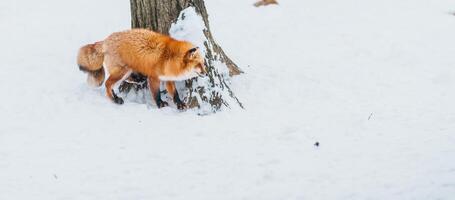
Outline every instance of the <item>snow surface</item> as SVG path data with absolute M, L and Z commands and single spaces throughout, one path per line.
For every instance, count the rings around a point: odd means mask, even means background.
M 213 34 L 225 50 L 242 68 L 246 73 L 233 79 L 233 89 L 246 108 L 228 110 L 212 115 L 201 117 L 192 112 L 179 112 L 172 108 L 158 109 L 130 101 L 119 107 L 106 99 L 103 89 L 91 89 L 85 82 L 85 75 L 78 71 L 75 61 L 77 50 L 81 45 L 101 40 L 111 33 L 129 28 L 129 1 L 105 0 L 60 1 L 56 0 L 30 1 L 2 0 L 0 4 L 0 53 L 1 57 L 0 88 L 0 200 L 43 199 L 81 199 L 85 200 L 138 199 L 208 199 L 212 200 L 351 199 L 455 199 L 455 46 L 453 42 L 455 34 L 455 2 L 450 0 L 384 0 L 380 1 L 338 0 L 281 0 L 279 6 L 256 8 L 251 5 L 255 1 L 233 0 L 207 0 Z

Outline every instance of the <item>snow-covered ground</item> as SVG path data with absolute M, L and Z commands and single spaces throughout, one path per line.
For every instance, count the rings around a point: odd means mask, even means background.
M 0 4 L 0 92 L 0 200 L 50 199 L 83 200 L 180 199 L 240 200 L 399 199 L 455 199 L 455 15 L 455 1 L 449 0 L 322 0 L 280 0 L 281 5 L 255 9 L 252 0 L 206 0 L 214 35 L 226 51 L 247 73 L 233 79 L 232 87 L 245 106 L 246 110 L 234 109 L 203 117 L 191 112 L 178 112 L 171 108 L 159 109 L 132 102 L 117 106 L 107 100 L 102 89 L 91 89 L 85 83 L 85 75 L 78 71 L 75 61 L 78 46 L 102 39 L 113 32 L 129 28 L 129 2 L 117 0 L 89 0 L 67 1 L 54 0 L 32 1 L 2 0 Z

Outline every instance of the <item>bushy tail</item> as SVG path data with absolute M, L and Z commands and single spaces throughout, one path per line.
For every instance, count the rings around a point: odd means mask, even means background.
M 98 43 L 90 44 L 86 45 L 80 48 L 78 55 L 77 62 L 81 71 L 88 73 L 87 83 L 92 86 L 97 87 L 101 86 L 105 78 L 105 74 L 103 66 L 104 59 L 104 55 L 102 51 L 103 42 L 96 42 Z

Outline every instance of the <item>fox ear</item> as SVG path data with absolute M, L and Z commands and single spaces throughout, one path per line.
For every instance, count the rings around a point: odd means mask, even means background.
M 196 53 L 199 48 L 200 47 L 196 47 L 191 49 L 186 53 L 186 57 L 189 58 L 195 58 L 193 57 L 197 54 Z

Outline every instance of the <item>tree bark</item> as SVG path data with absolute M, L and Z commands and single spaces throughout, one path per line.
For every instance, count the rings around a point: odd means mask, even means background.
M 214 40 L 210 30 L 207 11 L 203 0 L 130 0 L 131 8 L 132 28 L 145 28 L 168 35 L 172 24 L 176 22 L 182 10 L 192 6 L 204 21 L 205 27 L 204 34 L 206 38 L 206 44 L 205 42 L 206 52 L 205 59 L 211 84 L 209 86 L 201 87 L 202 86 L 194 87 L 193 84 L 197 79 L 190 80 L 186 82 L 186 86 L 189 90 L 187 100 L 190 107 L 195 107 L 200 106 L 201 100 L 211 105 L 214 110 L 218 110 L 224 105 L 229 106 L 226 100 L 226 96 L 218 93 L 219 89 L 226 90 L 231 99 L 232 97 L 242 108 L 241 104 L 230 89 L 226 80 L 215 68 L 215 62 L 218 61 L 225 64 L 229 71 L 229 76 L 237 75 L 242 73 L 238 66 L 230 59 L 219 45 Z M 120 88 L 127 91 L 132 88 L 126 81 Z M 138 86 L 132 86 L 138 90 L 147 87 L 147 84 L 142 84 Z M 135 75 L 136 82 L 140 82 L 141 76 Z M 208 87 L 219 87 L 216 91 Z M 195 98 L 197 93 L 200 98 Z

